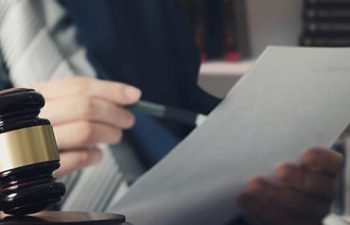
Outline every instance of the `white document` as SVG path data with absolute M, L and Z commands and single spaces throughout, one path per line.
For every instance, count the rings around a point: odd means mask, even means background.
M 124 213 L 130 222 L 137 225 L 223 225 L 239 213 L 234 197 L 242 191 L 249 179 L 258 176 L 271 177 L 274 173 L 274 168 L 283 162 L 297 162 L 305 149 L 314 146 L 331 146 L 350 121 L 350 49 L 334 49 L 283 47 L 271 47 L 266 50 L 253 67 L 238 83 L 219 106 L 211 113 L 207 121 L 193 132 L 156 166 L 142 177 L 130 190 L 128 194 L 110 211 Z

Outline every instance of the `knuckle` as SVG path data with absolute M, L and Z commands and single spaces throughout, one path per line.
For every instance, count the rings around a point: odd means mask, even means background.
M 305 161 L 309 164 L 318 164 L 320 160 L 320 158 L 321 160 L 326 152 L 327 155 L 327 151 L 319 149 L 320 148 L 313 148 L 306 151 L 303 156 L 304 160 Z
M 277 170 L 277 175 L 280 180 L 284 182 L 290 182 L 291 179 L 294 174 L 293 169 L 294 171 L 294 167 L 292 165 L 288 164 L 283 164 L 285 165 L 281 165 Z
M 135 123 L 135 118 L 130 112 L 126 111 L 123 114 L 124 126 L 126 129 L 131 128 Z
M 306 171 L 301 171 L 298 173 L 298 177 L 297 182 L 299 183 L 300 189 L 300 190 L 308 192 L 313 192 L 315 191 L 315 187 L 317 184 L 317 180 L 315 180 L 313 176 Z
M 87 150 L 88 151 L 82 151 L 82 152 L 79 156 L 78 162 L 79 164 L 80 165 L 84 167 L 92 164 L 92 163 L 97 161 L 97 159 L 95 158 L 100 157 L 96 154 L 92 154 L 92 152 L 91 152 Z
M 115 134 L 113 142 L 115 143 L 119 143 L 122 139 L 123 137 L 123 133 L 121 129 L 117 129 L 117 132 L 116 130 Z
M 95 104 L 94 99 L 88 96 L 86 96 L 82 98 L 79 104 L 79 108 L 81 117 L 84 119 L 92 119 L 94 117 L 95 113 Z
M 74 78 L 74 81 L 73 81 L 78 90 L 79 95 L 80 94 L 87 95 L 91 95 L 92 88 L 93 84 L 93 79 L 88 77 L 78 77 Z
M 261 192 L 265 191 L 266 185 L 262 178 L 258 178 L 260 177 L 252 179 L 249 183 L 249 190 L 253 192 Z
M 94 139 L 94 129 L 92 123 L 86 122 L 82 122 L 79 130 L 79 134 L 78 140 L 81 145 L 84 145 L 92 143 Z
M 78 163 L 79 165 L 84 166 L 88 165 L 89 163 L 90 158 L 88 153 L 84 151 L 84 153 L 83 151 L 80 155 L 79 153 Z
M 122 141 L 123 134 L 122 130 L 118 128 L 115 129 L 107 131 L 105 136 L 102 138 L 100 142 L 102 143 L 111 144 L 115 144 L 120 143 L 121 139 Z

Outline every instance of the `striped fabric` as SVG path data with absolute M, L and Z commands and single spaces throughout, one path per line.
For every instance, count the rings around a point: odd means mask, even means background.
M 66 16 L 65 11 L 58 2 L 51 0 L 0 0 L 0 45 L 4 60 L 8 68 L 8 74 L 14 86 L 19 87 L 25 86 L 37 82 L 74 76 L 74 74 L 81 74 L 95 76 L 95 72 L 89 64 L 86 57 L 85 51 L 75 40 L 76 29 L 72 24 L 63 26 L 62 22 Z M 96 166 L 90 167 L 80 172 L 75 173 L 62 179 L 66 183 L 67 189 L 67 194 L 62 204 L 62 209 L 72 211 L 92 211 L 103 212 L 111 204 L 115 203 L 126 191 L 127 187 L 113 154 L 108 145 L 102 145 L 104 155 L 103 162 Z

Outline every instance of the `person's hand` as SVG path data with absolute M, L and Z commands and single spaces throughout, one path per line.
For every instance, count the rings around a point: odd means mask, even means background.
M 243 193 L 239 196 L 238 201 L 245 215 L 248 222 L 253 225 L 321 225 L 323 218 L 328 214 L 335 194 L 336 178 L 337 173 L 341 170 L 342 164 L 342 159 L 341 155 L 331 150 L 319 148 L 308 149 L 303 155 L 301 165 L 291 164 L 285 164 L 279 167 L 276 171 L 276 177 L 279 182 L 270 182 L 261 178 L 257 178 L 250 181 L 248 190 Z
M 139 99 L 141 94 L 140 90 L 132 86 L 116 82 L 104 81 L 88 78 L 77 77 L 62 80 L 39 83 L 30 87 L 43 94 L 46 103 L 39 116 L 49 119 L 53 126 L 58 146 L 60 151 L 61 165 L 60 169 L 55 172 L 55 176 L 60 176 L 98 162 L 101 158 L 101 151 L 95 146 L 100 143 L 116 143 L 121 140 L 123 129 L 127 129 L 133 126 L 134 122 L 134 117 L 124 106 L 136 103 Z

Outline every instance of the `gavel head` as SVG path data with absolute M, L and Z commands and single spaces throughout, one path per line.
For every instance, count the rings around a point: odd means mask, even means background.
M 65 192 L 64 184 L 56 182 L 51 173 L 59 167 L 59 156 L 52 128 L 49 121 L 45 119 L 38 118 L 41 108 L 45 105 L 44 98 L 40 94 L 31 89 L 8 89 L 10 90 L 0 91 L 0 210 L 5 212 L 6 214 L 19 215 L 31 214 L 42 210 L 50 205 L 59 201 Z

